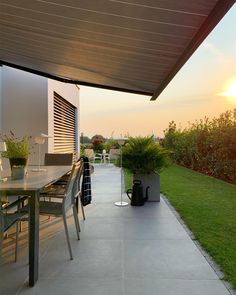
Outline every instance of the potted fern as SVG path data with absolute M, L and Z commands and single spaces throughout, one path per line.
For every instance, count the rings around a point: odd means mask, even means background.
M 149 187 L 148 194 L 148 201 L 160 201 L 160 178 L 159 174 L 161 170 L 165 167 L 169 165 L 169 151 L 165 149 L 155 142 L 152 137 L 130 137 L 128 141 L 122 149 L 122 166 L 128 170 L 133 174 L 133 180 L 140 180 L 145 191 L 147 187 Z

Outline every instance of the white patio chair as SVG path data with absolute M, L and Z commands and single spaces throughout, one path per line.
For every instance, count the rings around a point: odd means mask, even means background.
M 110 154 L 106 152 L 105 148 L 102 153 L 102 159 L 105 164 L 107 162 L 110 163 Z

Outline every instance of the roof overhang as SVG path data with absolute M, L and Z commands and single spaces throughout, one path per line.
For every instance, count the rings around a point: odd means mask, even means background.
M 185 0 L 171 0 L 167 1 L 155 0 L 83 0 L 79 1 L 69 0 L 1 0 L 1 32 L 0 36 L 1 48 L 0 60 L 2 64 L 28 71 L 64 82 L 147 95 L 151 96 L 151 100 L 155 100 L 206 37 L 234 4 L 236 0 L 197 0 L 193 1 Z

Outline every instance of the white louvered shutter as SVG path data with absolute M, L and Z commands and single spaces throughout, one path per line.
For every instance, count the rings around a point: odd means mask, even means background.
M 71 153 L 76 151 L 76 107 L 71 104 L 55 92 L 54 93 L 54 153 Z

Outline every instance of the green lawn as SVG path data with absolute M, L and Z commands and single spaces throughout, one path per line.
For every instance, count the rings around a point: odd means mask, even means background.
M 166 195 L 171 203 L 179 213 L 185 222 L 194 234 L 196 238 L 220 266 L 225 275 L 225 279 L 231 282 L 234 288 L 236 288 L 236 186 L 204 175 L 179 166 L 174 165 L 164 170 L 161 174 L 161 192 Z M 126 177 L 130 184 L 126 186 L 131 187 L 131 176 Z

